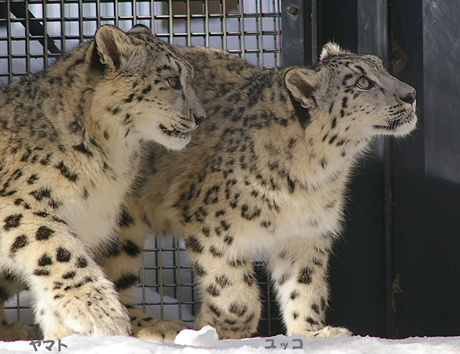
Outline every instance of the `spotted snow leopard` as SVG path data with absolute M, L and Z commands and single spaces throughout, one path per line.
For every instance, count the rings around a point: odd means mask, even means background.
M 354 165 L 374 137 L 380 135 L 404 136 L 414 129 L 416 122 L 416 94 L 413 88 L 389 75 L 378 58 L 371 55 L 357 55 L 341 49 L 337 44 L 329 43 L 323 49 L 318 63 L 312 68 L 297 66 L 284 69 L 260 69 L 223 51 L 201 48 L 176 48 L 195 68 L 197 73 L 193 85 L 207 112 L 208 119 L 193 133 L 191 143 L 180 152 L 172 152 L 150 143 L 147 157 L 143 160 L 143 172 L 126 210 L 126 222 L 121 229 L 120 244 L 129 242 L 141 247 L 146 232 L 180 235 L 184 237 L 202 297 L 201 309 L 196 320 L 196 328 L 209 324 L 216 328 L 221 338 L 242 338 L 256 333 L 262 307 L 252 265 L 253 255 L 262 251 L 272 278 L 288 335 L 300 333 L 308 337 L 350 335 L 347 329 L 327 326 L 325 320 L 328 298 L 327 267 L 331 249 L 342 228 L 347 183 Z M 137 275 L 137 266 L 128 255 L 115 255 L 107 260 L 108 269 L 118 263 L 120 278 Z M 147 338 L 153 326 L 143 321 L 145 315 L 128 305 L 133 322 L 133 332 Z M 125 299 L 129 297 L 129 283 L 121 291 Z
M 35 317 L 46 338 L 58 338 L 75 333 L 85 335 L 127 335 L 131 332 L 129 316 L 116 291 L 124 286 L 125 279 L 111 277 L 111 268 L 106 275 L 98 263 L 114 252 L 113 247 L 116 231 L 126 220 L 121 207 L 137 173 L 142 152 L 141 141 L 156 141 L 171 150 L 181 149 L 190 141 L 190 132 L 196 128 L 196 121 L 204 117 L 205 111 L 191 86 L 194 72 L 190 64 L 168 45 L 155 38 L 146 27 L 136 26 L 128 34 L 113 26 L 106 25 L 99 28 L 93 41 L 82 44 L 65 55 L 45 71 L 30 75 L 10 85 L 0 87 L 0 300 L 0 306 L 20 288 L 18 281 L 28 286 L 33 296 Z M 31 336 L 29 328 L 19 323 L 8 325 L 3 314 L 0 325 L 0 339 L 27 338 Z M 138 255 L 136 247 L 127 240 L 120 245 L 119 254 Z M 182 327 L 175 323 L 174 334 Z M 165 331 L 156 320 L 156 326 Z

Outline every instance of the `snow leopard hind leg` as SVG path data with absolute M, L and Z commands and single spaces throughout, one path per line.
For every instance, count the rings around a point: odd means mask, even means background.
M 187 324 L 180 320 L 173 320 L 167 321 L 153 318 L 139 310 L 133 300 L 134 287 L 139 283 L 139 271 L 141 264 L 141 253 L 142 253 L 146 235 L 151 232 L 145 215 L 139 207 L 133 197 L 127 205 L 123 208 L 119 221 L 119 228 L 118 237 L 110 244 L 99 250 L 96 257 L 106 273 L 108 278 L 114 282 L 116 290 L 119 292 L 121 301 L 128 310 L 130 318 L 132 335 L 141 339 L 157 342 L 173 342 L 177 334 L 183 329 L 188 328 Z
M 224 231 L 229 227 L 224 222 L 216 225 L 212 232 L 206 227 L 199 231 L 191 229 L 185 236 L 186 244 L 194 272 L 197 278 L 201 297 L 201 308 L 196 320 L 196 328 L 199 329 L 206 325 L 211 325 L 216 329 L 220 339 L 234 339 L 250 337 L 256 334 L 261 313 L 260 292 L 253 266 L 253 254 L 249 252 L 239 252 L 233 244 L 233 236 Z M 211 234 L 216 232 L 217 237 Z
M 184 236 L 192 267 L 199 287 L 201 298 L 201 309 L 194 325 L 198 329 L 208 324 L 215 327 L 221 339 L 228 338 L 245 338 L 256 334 L 261 312 L 259 290 L 252 263 L 252 254 L 244 254 L 232 247 L 232 236 L 214 237 L 209 238 L 210 231 L 204 230 L 189 230 L 188 234 Z M 149 218 L 136 202 L 135 198 L 131 198 L 123 211 L 119 226 L 118 239 L 110 248 L 100 253 L 101 260 L 99 262 L 105 270 L 108 278 L 112 280 L 120 294 L 122 303 L 127 307 L 131 320 L 131 329 L 133 335 L 142 339 L 160 342 L 172 342 L 179 331 L 188 327 L 182 320 L 165 321 L 154 319 L 138 310 L 132 300 L 133 287 L 138 283 L 138 275 L 140 264 L 140 255 L 145 239 L 145 235 L 151 232 L 151 228 Z M 228 226 L 219 223 L 212 232 L 223 233 Z M 196 235 L 207 239 L 201 241 Z M 241 299 L 241 291 L 246 295 Z

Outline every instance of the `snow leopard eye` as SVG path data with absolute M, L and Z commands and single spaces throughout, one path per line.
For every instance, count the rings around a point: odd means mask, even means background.
M 362 90 L 367 90 L 371 89 L 375 85 L 373 81 L 364 76 L 361 76 L 358 80 L 355 85 L 356 87 Z
M 168 83 L 173 89 L 178 90 L 181 88 L 181 85 L 179 77 L 169 77 L 167 80 Z

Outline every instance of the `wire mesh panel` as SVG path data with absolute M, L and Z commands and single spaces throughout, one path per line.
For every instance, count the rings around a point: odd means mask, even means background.
M 226 49 L 235 54 L 245 58 L 254 64 L 263 67 L 280 66 L 280 12 L 279 0 L 210 0 L 130 1 L 30 0 L 26 1 L 0 0 L 0 82 L 7 83 L 30 72 L 36 72 L 46 67 L 61 53 L 67 51 L 83 41 L 92 37 L 99 26 L 103 24 L 113 24 L 126 31 L 136 24 L 143 24 L 152 29 L 155 34 L 170 44 L 179 45 L 196 45 Z
M 99 25 L 114 24 L 127 32 L 134 24 L 144 24 L 163 40 L 173 45 L 188 46 L 204 46 L 225 49 L 261 67 L 281 66 L 280 0 L 184 0 L 154 1 L 28 0 L 24 1 L 0 0 L 0 84 L 8 84 L 31 72 L 43 70 L 60 55 L 93 36 Z M 142 268 L 140 272 L 141 284 L 135 293 L 136 301 L 141 309 L 153 317 L 165 319 L 182 319 L 192 326 L 197 309 L 197 296 L 192 273 L 183 242 L 177 238 L 161 238 L 149 237 L 146 242 Z M 24 292 L 6 304 L 7 318 L 12 322 L 18 319 L 30 324 L 34 321 L 31 311 L 29 295 Z M 277 330 L 272 328 L 271 291 L 266 279 L 261 279 L 262 293 L 267 309 L 261 321 L 261 334 L 271 334 Z M 256 263 L 256 268 L 260 268 L 260 262 Z

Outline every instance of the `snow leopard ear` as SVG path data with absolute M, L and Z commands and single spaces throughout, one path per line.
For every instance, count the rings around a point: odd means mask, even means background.
M 341 54 L 345 54 L 349 53 L 348 51 L 344 50 L 337 44 L 333 42 L 327 42 L 329 43 L 325 44 L 323 48 L 320 56 L 320 60 L 322 60 L 330 56 L 333 56 Z
M 95 38 L 96 49 L 99 55 L 100 62 L 104 65 L 113 70 L 118 70 L 130 55 L 133 53 L 134 47 L 128 35 L 118 28 L 111 25 L 103 25 L 96 31 Z
M 285 83 L 293 98 L 300 102 L 302 106 L 306 108 L 316 106 L 315 92 L 318 88 L 320 84 L 320 73 L 313 70 L 308 69 L 304 67 L 292 67 L 285 75 Z
M 137 25 L 133 26 L 129 33 L 138 34 L 136 33 L 146 34 L 151 36 L 154 37 L 154 36 L 152 32 L 149 28 L 144 25 L 140 24 L 135 24 Z

